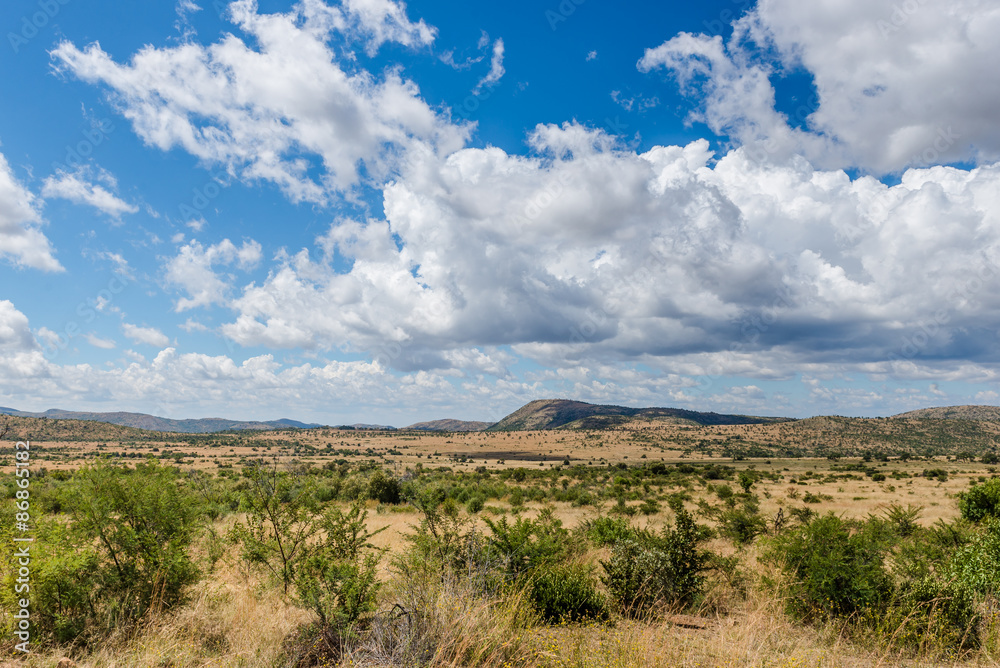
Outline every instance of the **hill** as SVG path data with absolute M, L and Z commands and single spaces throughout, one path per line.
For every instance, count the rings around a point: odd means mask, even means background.
M 789 421 L 788 418 L 759 417 L 710 413 L 671 408 L 633 408 L 620 406 L 598 405 L 568 400 L 537 400 L 529 403 L 490 427 L 485 431 L 522 431 L 563 429 L 601 429 L 618 425 L 636 418 L 684 423 L 702 426 L 764 424 Z
M 83 442 L 143 442 L 163 440 L 164 434 L 103 422 L 25 417 L 16 416 L 0 411 L 0 425 L 6 423 L 10 428 L 10 432 L 5 440 L 10 441 L 22 440 L 60 442 L 76 441 Z
M 443 419 L 416 423 L 405 428 L 409 430 L 428 431 L 461 432 L 482 431 L 493 425 L 494 423 L 474 421 L 465 421 L 453 419 Z
M 316 424 L 309 424 L 287 419 L 263 422 L 253 421 L 241 421 L 218 418 L 190 419 L 178 420 L 138 413 L 120 412 L 97 413 L 93 412 L 78 412 L 55 409 L 48 410 L 43 413 L 35 413 L 0 407 L 0 414 L 23 417 L 102 422 L 122 426 L 151 431 L 200 434 L 198 433 L 212 433 L 231 430 L 269 430 L 294 428 L 305 429 L 323 426 Z
M 896 419 L 940 419 L 986 421 L 1000 421 L 1000 407 L 994 406 L 970 405 L 942 407 L 933 407 L 907 412 L 892 417 Z

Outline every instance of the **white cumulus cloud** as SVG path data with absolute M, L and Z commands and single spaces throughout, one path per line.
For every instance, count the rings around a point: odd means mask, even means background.
M 177 312 L 223 303 L 230 288 L 229 277 L 215 272 L 213 266 L 230 266 L 234 264 L 242 270 L 249 270 L 256 266 L 262 258 L 262 248 L 258 242 L 251 240 L 243 242 L 242 246 L 238 247 L 227 238 L 220 243 L 206 247 L 197 241 L 192 241 L 181 248 L 177 256 L 167 261 L 165 265 L 167 282 L 184 290 L 189 296 L 178 299 L 176 305 Z
M 702 97 L 702 106 L 692 117 L 705 122 L 715 132 L 729 135 L 743 143 L 763 142 L 769 152 L 785 155 L 800 153 L 821 167 L 858 167 L 880 173 L 900 171 L 908 167 L 963 161 L 989 162 L 1000 158 L 1000 130 L 995 122 L 995 110 L 1000 103 L 1000 82 L 992 70 L 1000 56 L 1000 42 L 993 38 L 1000 26 L 1000 7 L 975 0 L 925 0 L 903 4 L 888 0 L 850 0 L 822 3 L 798 3 L 791 0 L 762 0 L 753 10 L 736 22 L 733 38 L 725 45 L 721 38 L 683 33 L 648 51 L 640 61 L 640 70 L 663 68 L 675 74 L 685 94 Z M 805 131 L 788 123 L 788 118 L 775 111 L 773 78 L 801 67 L 814 77 L 819 103 L 804 111 Z
M 343 10 L 315 0 L 305 0 L 286 14 L 258 14 L 255 2 L 241 0 L 230 5 L 231 18 L 247 36 L 245 40 L 231 34 L 206 47 L 192 42 L 169 48 L 144 47 L 126 64 L 118 63 L 96 43 L 82 49 L 65 41 L 51 52 L 57 67 L 87 82 L 105 84 L 140 137 L 150 145 L 166 151 L 179 146 L 209 165 L 220 165 L 246 180 L 276 183 L 292 200 L 323 203 L 361 183 L 363 172 L 380 181 L 393 172 L 399 153 L 420 146 L 447 153 L 465 144 L 470 128 L 452 124 L 420 98 L 418 87 L 393 68 L 378 77 L 352 63 L 343 67 L 329 42 L 333 34 L 354 35 L 352 20 L 363 27 L 374 45 L 391 39 L 409 45 L 428 43 L 434 34 L 426 25 L 407 21 L 401 5 L 385 0 L 350 0 Z
M 50 241 L 41 231 L 41 219 L 34 195 L 17 180 L 4 155 L 0 152 L 0 258 L 5 258 L 17 265 L 53 272 L 63 271 L 63 268 L 55 258 Z

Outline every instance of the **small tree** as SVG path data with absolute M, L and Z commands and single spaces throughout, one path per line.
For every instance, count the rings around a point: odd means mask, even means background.
M 365 525 L 367 512 L 359 501 L 346 513 L 336 508 L 329 510 L 319 522 L 325 537 L 302 561 L 296 576 L 296 588 L 300 601 L 319 616 L 323 636 L 330 649 L 336 649 L 337 641 L 353 635 L 355 627 L 374 611 L 380 584 L 377 579 L 377 569 L 381 554 L 369 540 L 384 529 L 369 533 Z
M 297 565 L 306 556 L 309 542 L 319 529 L 314 508 L 313 482 L 309 477 L 279 470 L 276 458 L 269 467 L 258 462 L 244 470 L 245 481 L 240 488 L 240 507 L 247 514 L 246 523 L 237 522 L 231 531 L 231 537 L 242 544 L 242 558 L 248 562 L 264 567 L 281 581 L 286 595 L 295 578 Z

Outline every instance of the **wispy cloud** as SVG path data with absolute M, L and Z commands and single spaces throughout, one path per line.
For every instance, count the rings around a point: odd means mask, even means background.
M 487 75 L 480 80 L 475 87 L 475 91 L 478 92 L 485 87 L 491 87 L 497 84 L 504 75 L 506 70 L 503 65 L 505 49 L 503 39 L 499 37 L 493 44 L 490 70 Z
M 163 348 L 169 344 L 170 339 L 158 329 L 154 327 L 142 327 L 127 323 L 123 323 L 122 330 L 126 337 L 137 343 L 141 343 L 159 348 Z
M 60 170 L 45 180 L 42 191 L 42 196 L 49 199 L 60 198 L 95 208 L 112 218 L 119 219 L 125 214 L 133 214 L 138 212 L 138 207 L 124 201 L 111 192 L 108 188 L 113 190 L 117 188 L 117 182 L 112 175 L 103 170 L 79 169 L 72 172 Z M 90 180 L 91 174 L 105 185 L 98 185 Z

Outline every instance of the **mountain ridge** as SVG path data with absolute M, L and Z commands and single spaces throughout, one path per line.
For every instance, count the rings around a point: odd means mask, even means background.
M 545 430 L 564 428 L 593 429 L 607 428 L 635 418 L 664 419 L 679 420 L 703 426 L 719 425 L 764 424 L 794 420 L 790 418 L 735 415 L 693 411 L 683 409 L 654 407 L 648 408 L 635 408 L 611 405 L 600 405 L 564 399 L 533 400 L 485 430 L 491 432 Z
M 203 434 L 232 430 L 258 430 L 262 431 L 295 428 L 302 429 L 317 428 L 325 425 L 304 423 L 286 418 L 270 421 L 244 421 L 221 418 L 179 419 L 164 418 L 147 414 L 120 411 L 110 412 L 83 412 L 52 409 L 40 413 L 19 410 L 0 406 L 0 413 L 20 417 L 90 421 L 161 432 Z
M 404 428 L 408 430 L 427 431 L 463 432 L 470 431 L 483 431 L 495 423 L 478 421 L 467 421 L 455 419 L 440 419 L 415 423 Z

